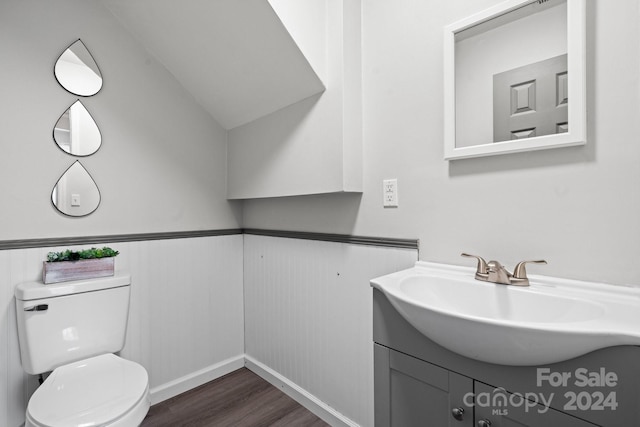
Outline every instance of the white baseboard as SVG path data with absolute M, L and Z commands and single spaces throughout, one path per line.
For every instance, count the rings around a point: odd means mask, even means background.
M 201 385 L 241 368 L 245 365 L 245 358 L 243 354 L 236 357 L 231 358 L 189 374 L 169 382 L 153 388 L 150 390 L 151 404 L 156 404 Z
M 313 395 L 277 372 L 266 366 L 249 356 L 245 354 L 245 366 L 250 370 L 281 390 L 286 394 L 333 427 L 360 427 L 359 425 L 322 401 Z
M 151 405 L 156 404 L 246 366 L 250 370 L 281 390 L 286 394 L 333 427 L 360 427 L 358 424 L 337 411 L 307 391 L 275 371 L 247 355 L 241 355 L 223 361 L 156 387 L 150 389 Z

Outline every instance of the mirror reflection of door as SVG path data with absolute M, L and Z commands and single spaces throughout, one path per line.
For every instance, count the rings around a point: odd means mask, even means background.
M 493 75 L 493 120 L 494 142 L 505 141 L 568 132 L 567 54 L 555 57 Z
M 536 1 L 520 8 L 473 26 L 455 34 L 455 146 L 459 148 L 487 144 L 497 141 L 505 141 L 512 140 L 511 136 L 503 138 L 494 139 L 494 75 L 510 70 L 517 70 L 560 56 L 568 58 L 567 3 L 561 0 L 550 0 L 541 4 Z M 520 86 L 517 90 L 521 96 L 519 103 L 527 101 L 528 88 Z M 523 137 L 532 126 L 524 125 L 513 129 L 519 132 L 518 136 Z M 534 76 L 514 81 L 512 85 L 533 81 Z M 508 100 L 512 95 L 507 91 Z M 541 136 L 539 131 L 536 136 Z

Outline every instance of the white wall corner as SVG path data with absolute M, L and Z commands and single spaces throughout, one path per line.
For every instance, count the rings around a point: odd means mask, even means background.
M 328 405 L 317 397 L 272 369 L 256 360 L 250 356 L 245 355 L 245 360 L 246 368 L 253 372 L 277 388 L 320 418 L 332 426 L 341 427 L 360 427 L 357 423 L 347 417 Z
M 348 3 L 341 0 L 314 0 L 311 14 L 295 0 L 269 0 L 272 5 L 308 59 L 323 77 L 326 88 L 324 93 L 312 96 L 254 121 L 230 130 L 228 137 L 228 171 L 227 194 L 229 199 L 243 199 L 362 191 L 362 101 L 361 78 L 361 25 L 360 0 Z
M 102 0 L 102 2 L 117 18 L 176 78 L 209 114 L 227 130 L 249 122 L 324 90 L 324 84 L 278 15 L 268 2 L 223 0 L 216 1 L 176 2 L 169 0 Z
M 363 192 L 363 122 L 362 113 L 363 109 L 362 88 L 362 29 L 361 0 L 351 0 L 343 2 L 343 76 L 344 80 L 343 107 L 343 146 L 344 166 L 343 185 L 345 191 L 354 192 Z
M 323 83 L 326 81 L 327 55 L 326 26 L 327 6 L 327 0 L 307 0 L 303 2 L 296 0 L 268 0 L 269 4 L 295 43 L 314 71 Z

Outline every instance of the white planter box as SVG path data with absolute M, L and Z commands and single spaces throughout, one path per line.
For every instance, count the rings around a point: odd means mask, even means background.
M 104 257 L 106 258 L 88 259 L 73 261 L 51 262 L 43 261 L 43 283 L 48 284 L 61 282 L 102 277 L 113 276 L 114 274 L 115 257 Z

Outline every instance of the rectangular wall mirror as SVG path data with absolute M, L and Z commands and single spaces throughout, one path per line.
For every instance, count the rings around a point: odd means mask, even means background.
M 585 0 L 508 0 L 493 7 L 445 27 L 444 42 L 444 57 L 445 159 L 450 160 L 586 144 Z

